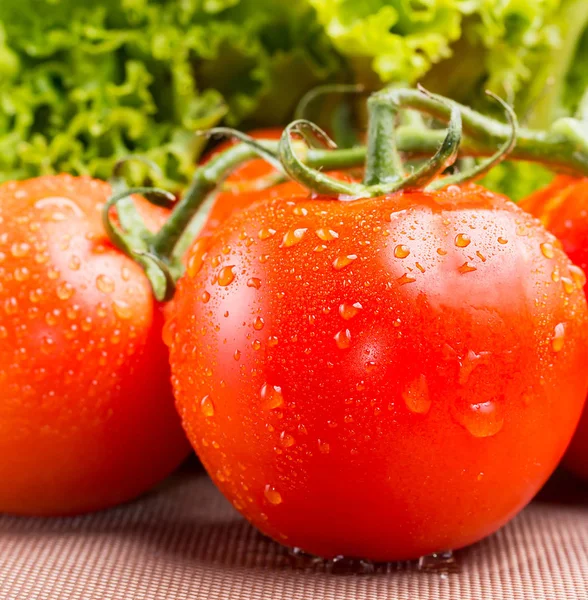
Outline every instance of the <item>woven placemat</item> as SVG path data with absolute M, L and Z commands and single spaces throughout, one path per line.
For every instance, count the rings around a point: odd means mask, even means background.
M 446 572 L 422 572 L 415 562 L 376 567 L 374 574 L 333 573 L 333 565 L 294 558 L 278 545 L 260 535 L 234 511 L 199 468 L 186 467 L 153 492 L 131 504 L 85 517 L 54 519 L 0 518 L 0 600 L 102 600 L 201 600 L 344 600 L 440 600 L 519 600 L 588 600 L 588 487 L 562 474 L 553 479 L 538 500 L 498 533 L 475 546 L 456 553 L 456 563 Z

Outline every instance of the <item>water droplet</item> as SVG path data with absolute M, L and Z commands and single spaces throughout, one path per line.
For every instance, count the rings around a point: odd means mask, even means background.
M 283 431 L 280 436 L 280 443 L 282 446 L 287 448 L 292 446 L 295 444 L 295 440 L 293 436 L 289 434 L 285 431 Z
M 209 292 L 205 290 L 206 291 L 203 291 L 200 297 L 201 301 L 205 304 L 208 303 L 211 297 L 211 296 Z
M 215 268 L 219 266 L 222 262 L 222 257 L 219 255 L 212 257 L 211 261 L 211 265 Z
M 482 259 L 482 262 L 486 262 L 487 259 L 486 258 L 480 251 L 477 251 L 476 254 L 481 261 Z
M 6 327 L 2 325 L 0 325 L 0 339 L 6 339 L 8 336 L 8 332 Z
M 259 330 L 258 331 L 263 329 L 265 323 L 263 318 L 258 316 L 254 321 L 253 326 L 255 330 Z
M 308 214 L 308 210 L 305 208 L 300 206 L 296 206 L 293 210 L 293 214 L 297 216 L 305 216 Z
M 260 240 L 264 240 L 268 239 L 274 235 L 275 235 L 276 231 L 275 229 L 269 228 L 263 228 L 258 231 L 258 236 Z
M 187 273 L 189 277 L 195 277 L 199 273 L 202 268 L 206 254 L 206 240 L 204 239 L 197 240 L 192 248 L 187 264 Z
M 226 245 L 222 247 L 221 252 L 226 255 L 230 254 L 231 250 L 231 247 L 228 245 Z
M 318 237 L 323 241 L 331 241 L 338 238 L 339 234 L 335 231 L 327 228 L 318 228 L 315 232 Z
M 55 312 L 51 311 L 52 312 L 47 312 L 45 315 L 45 320 L 46 322 L 49 326 L 53 326 L 57 324 L 58 320 L 58 317 L 57 319 L 59 313 L 55 314 Z
M 558 352 L 562 350 L 564 344 L 565 332 L 565 323 L 560 323 L 555 326 L 554 333 L 552 340 L 552 347 L 555 352 Z
M 462 274 L 475 271 L 478 269 L 470 263 L 466 261 L 466 262 L 461 265 L 458 269 L 458 271 Z
M 28 268 L 24 267 L 17 267 L 14 272 L 14 277 L 16 281 L 21 282 L 26 281 L 30 276 L 30 272 Z
M 567 294 L 571 294 L 575 291 L 576 287 L 574 283 L 571 278 L 565 277 L 561 277 L 561 281 L 563 285 L 564 289 Z
M 330 452 L 330 444 L 319 439 L 318 442 L 319 451 L 324 454 L 329 454 Z
M 123 266 L 121 270 L 121 276 L 123 280 L 124 281 L 129 281 L 131 274 L 129 268 L 125 266 Z
M 277 345 L 278 344 L 278 340 L 277 336 L 270 336 L 267 341 L 267 345 L 270 347 L 273 347 Z
M 236 349 L 233 355 L 233 357 L 235 361 L 239 361 L 241 356 L 241 354 L 240 350 Z
M 261 285 L 261 280 L 258 278 L 252 277 L 250 278 L 249 278 L 247 282 L 247 286 L 252 288 L 259 289 Z
M 443 551 L 420 557 L 418 561 L 418 569 L 422 571 L 438 573 L 442 575 L 457 572 L 457 563 L 452 551 Z
M 347 328 L 338 332 L 334 337 L 337 347 L 342 350 L 350 348 L 351 342 L 351 333 Z
M 415 265 L 419 271 L 421 271 L 423 273 L 425 272 L 425 268 L 418 262 L 416 262 Z
M 528 231 L 525 225 L 523 224 L 521 224 L 517 226 L 516 230 L 516 234 L 523 237 L 528 235 Z
M 357 259 L 357 255 L 352 254 L 350 255 L 343 255 L 336 258 L 333 262 L 333 266 L 337 271 L 341 270 L 349 265 Z
M 208 394 L 202 398 L 200 402 L 200 406 L 202 414 L 206 417 L 213 417 L 215 413 L 215 408 L 212 400 Z
M 299 243 L 303 238 L 307 230 L 306 228 L 297 228 L 299 229 L 289 230 L 284 236 L 282 242 L 281 247 L 291 247 Z
M 13 243 L 11 247 L 11 252 L 14 257 L 18 258 L 26 256 L 30 250 L 30 245 L 25 242 L 20 243 Z
M 460 233 L 456 235 L 455 240 L 455 245 L 458 247 L 464 248 L 468 246 L 471 242 L 471 241 L 470 237 L 466 234 Z
M 541 251 L 544 257 L 550 259 L 554 258 L 554 248 L 552 244 L 550 243 L 541 243 L 540 246 Z
M 508 243 L 508 240 L 502 237 L 498 237 L 498 243 L 502 244 L 503 245 Z
M 60 284 L 57 288 L 56 292 L 59 299 L 63 300 L 67 300 L 71 298 L 76 290 L 72 286 L 69 282 L 65 282 Z
M 578 289 L 582 289 L 586 282 L 586 276 L 583 270 L 579 267 L 575 265 L 571 265 L 569 268 L 570 275 L 571 275 Z
M 344 303 L 340 304 L 339 309 L 339 313 L 341 317 L 345 320 L 349 320 L 356 316 L 363 307 L 362 307 L 361 303 L 357 302 L 353 304 L 348 304 Z
M 458 423 L 466 429 L 469 433 L 478 438 L 490 437 L 495 435 L 503 428 L 504 420 L 501 407 L 495 401 L 487 401 L 485 402 L 475 403 L 460 407 L 454 411 L 454 416 Z
M 431 400 L 429 394 L 428 385 L 425 376 L 421 374 L 421 375 L 411 382 L 407 388 L 402 392 L 402 396 L 408 409 L 414 413 L 425 414 L 429 411 L 431 404 Z
M 49 253 L 45 251 L 44 252 L 40 252 L 35 254 L 34 260 L 39 264 L 44 264 L 48 262 L 50 257 Z
M 48 354 L 52 352 L 55 348 L 55 342 L 51 337 L 47 336 L 46 336 L 42 338 L 41 345 L 41 350 L 43 353 Z
M 219 271 L 218 278 L 218 284 L 221 286 L 227 286 L 234 281 L 235 277 L 234 265 L 229 265 L 224 267 Z
M 261 346 L 261 341 L 256 339 L 252 342 L 252 344 L 251 345 L 254 351 L 255 350 L 260 350 Z
M 98 290 L 106 294 L 111 294 L 115 289 L 115 283 L 113 279 L 107 275 L 103 274 L 99 274 L 96 279 L 96 286 Z
M 282 497 L 280 493 L 271 485 L 267 484 L 264 489 L 264 495 L 266 499 L 270 504 L 275 505 L 279 505 L 282 501 Z
M 438 248 L 437 251 L 438 254 L 442 256 L 445 256 L 447 253 L 447 251 L 441 248 Z
M 404 285 L 410 283 L 416 282 L 416 278 L 412 276 L 408 275 L 408 273 L 404 273 L 401 277 L 397 279 L 397 280 L 398 285 Z
M 133 314 L 131 306 L 127 302 L 120 300 L 114 300 L 113 305 L 113 311 L 117 317 L 123 320 L 127 320 L 131 318 Z
M 323 244 L 316 245 L 313 249 L 314 252 L 322 252 L 327 249 L 327 246 Z
M 263 408 L 267 410 L 272 410 L 281 407 L 284 403 L 281 387 L 272 385 L 265 383 L 261 389 L 261 399 L 263 404 Z
M 394 255 L 396 258 L 403 259 L 409 256 L 410 254 L 410 249 L 405 245 L 400 244 L 395 247 L 394 251 Z

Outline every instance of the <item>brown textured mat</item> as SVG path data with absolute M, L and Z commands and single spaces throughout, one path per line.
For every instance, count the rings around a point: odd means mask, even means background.
M 418 571 L 413 563 L 379 568 L 374 575 L 345 575 L 329 573 L 324 564 L 303 569 L 277 545 L 256 533 L 226 502 L 202 472 L 192 468 L 179 473 L 153 493 L 130 505 L 86 517 L 53 520 L 0 517 L 0 600 L 89 600 L 186 600 L 190 599 L 225 600 L 382 600 L 477 599 L 510 600 L 575 599 L 588 600 L 588 489 L 562 475 L 550 483 L 546 492 L 507 527 L 489 539 L 457 554 L 459 572 L 446 575 Z

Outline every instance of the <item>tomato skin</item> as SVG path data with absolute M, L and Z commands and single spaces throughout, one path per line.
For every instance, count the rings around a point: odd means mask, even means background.
M 587 390 L 588 316 L 584 294 L 550 279 L 555 265 L 566 275 L 572 263 L 556 245 L 551 260 L 543 255 L 540 243 L 554 244 L 555 239 L 511 202 L 475 186 L 439 193 L 412 193 L 350 202 L 302 197 L 262 201 L 236 215 L 210 239 L 208 249 L 197 243 L 188 259 L 189 271 L 179 282 L 174 311 L 166 325 L 176 402 L 189 438 L 218 488 L 251 523 L 279 542 L 328 558 L 339 554 L 378 560 L 410 559 L 436 551 L 466 546 L 495 531 L 528 503 L 559 462 L 579 418 Z
M 573 262 L 586 271 L 588 267 L 588 178 L 579 179 L 568 176 L 560 175 L 549 185 L 520 202 L 520 206 L 541 220 L 545 227 L 559 239 L 565 251 Z M 588 480 L 588 409 L 585 409 L 569 448 L 564 458 L 564 465 L 579 476 Z
M 133 498 L 164 478 L 186 455 L 189 449 L 173 406 L 167 361 L 167 351 L 161 339 L 163 313 L 152 297 L 150 286 L 140 267 L 110 244 L 101 223 L 100 209 L 110 193 L 110 185 L 85 177 L 77 178 L 63 175 L 6 183 L 0 186 L 0 382 L 0 512 L 27 515 L 65 515 L 105 508 Z M 137 203 L 148 225 L 154 228 L 162 223 L 167 213 L 138 198 Z

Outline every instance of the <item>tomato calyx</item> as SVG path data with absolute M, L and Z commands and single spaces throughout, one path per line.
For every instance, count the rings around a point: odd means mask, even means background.
M 372 94 L 368 100 L 368 138 L 366 146 L 339 149 L 324 131 L 309 121 L 298 119 L 286 127 L 280 140 L 258 140 L 232 129 L 221 127 L 197 134 L 206 136 L 230 135 L 241 142 L 216 155 L 196 169 L 191 184 L 160 231 L 155 234 L 147 232 L 130 199 L 130 194 L 142 194 L 154 204 L 169 203 L 173 196 L 161 189 L 144 187 L 115 192 L 103 210 L 103 218 L 105 226 L 114 244 L 138 262 L 146 272 L 158 300 L 169 300 L 173 295 L 175 282 L 184 272 L 182 257 L 200 232 L 214 203 L 215 193 L 233 169 L 254 158 L 262 157 L 276 169 L 277 174 L 264 183 L 272 185 L 276 178 L 289 177 L 317 194 L 343 200 L 382 196 L 404 190 L 434 190 L 478 178 L 506 157 L 541 162 L 561 172 L 588 175 L 588 133 L 585 137 L 568 122 L 557 121 L 547 132 L 519 128 L 513 109 L 493 94 L 488 94 L 502 105 L 507 117 L 507 123 L 499 122 L 451 100 L 430 93 L 423 89 L 389 88 Z M 402 109 L 417 111 L 447 124 L 447 130 L 429 129 L 413 121 L 397 126 Z M 439 177 L 454 162 L 458 156 L 490 157 L 473 168 L 454 175 Z M 327 175 L 326 171 L 349 169 L 364 166 L 364 181 L 343 180 Z M 408 175 L 402 162 L 402 157 L 427 159 Z M 113 221 L 113 213 L 118 213 L 118 227 Z

